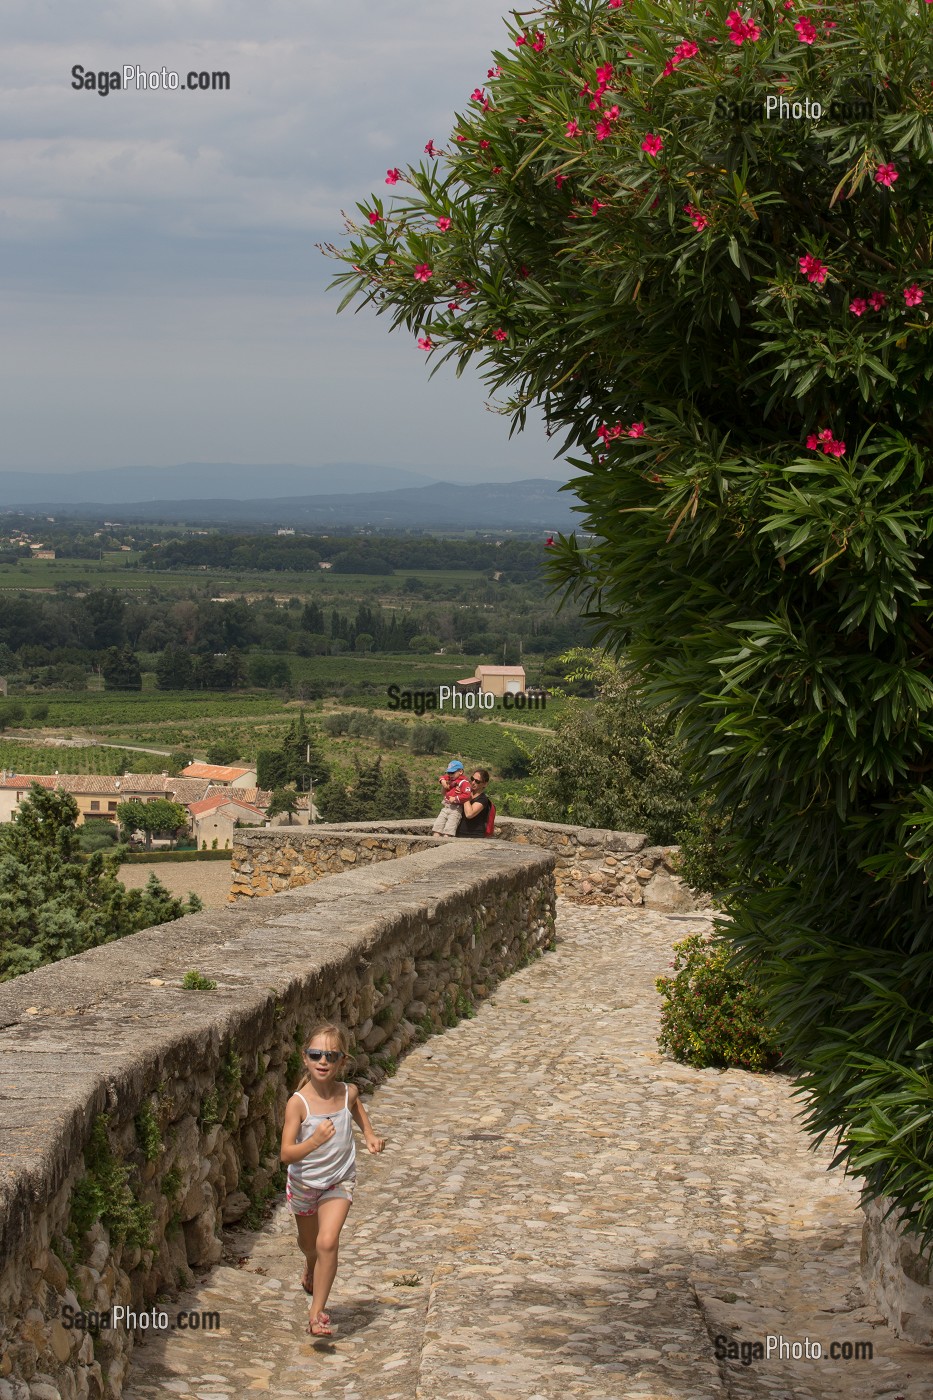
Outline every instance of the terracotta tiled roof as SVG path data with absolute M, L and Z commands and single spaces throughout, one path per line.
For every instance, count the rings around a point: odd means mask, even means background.
M 477 677 L 484 675 L 514 675 L 520 673 L 524 676 L 524 667 L 519 665 L 513 666 L 485 665 L 479 665 L 476 669 L 476 673 Z
M 188 778 L 204 778 L 216 783 L 229 784 L 256 770 L 248 767 L 216 765 L 200 762 L 193 762 L 183 770 L 181 776 Z
M 227 806 L 233 806 L 265 818 L 265 813 L 263 809 L 253 804 L 245 802 L 238 798 L 231 796 L 228 792 L 223 794 L 217 794 L 199 801 L 187 804 L 189 812 L 195 817 L 199 817 L 219 808 Z
M 74 795 L 104 795 L 127 800 L 137 797 L 164 796 L 170 800 L 186 803 L 204 798 L 211 785 L 205 780 L 176 778 L 159 774 L 124 774 L 119 777 L 89 774 L 76 775 L 67 773 L 35 775 L 16 773 L 0 778 L 0 788 L 26 791 L 35 782 L 50 790 L 59 788 Z

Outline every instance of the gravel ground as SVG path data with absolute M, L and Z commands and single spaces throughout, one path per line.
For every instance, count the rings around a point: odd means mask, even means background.
M 139 889 L 145 886 L 151 873 L 155 873 L 162 884 L 172 893 L 184 897 L 193 892 L 197 894 L 207 908 L 218 908 L 226 905 L 232 882 L 231 866 L 227 862 L 218 860 L 171 863 L 135 863 L 122 865 L 119 870 L 119 878 L 128 889 Z

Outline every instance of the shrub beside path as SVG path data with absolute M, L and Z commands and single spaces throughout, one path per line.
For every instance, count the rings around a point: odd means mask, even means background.
M 856 1187 L 828 1168 L 829 1150 L 813 1153 L 795 1123 L 791 1088 L 785 1077 L 689 1070 L 658 1055 L 656 976 L 667 971 L 671 945 L 705 920 L 560 904 L 557 950 L 503 982 L 475 1016 L 414 1050 L 369 1103 L 376 1130 L 391 1139 L 381 1158 L 361 1154 L 358 1195 L 345 1229 L 332 1305 L 333 1339 L 309 1338 L 293 1223 L 279 1203 L 261 1233 L 232 1233 L 226 1261 L 169 1307 L 220 1311 L 220 1334 L 172 1332 L 138 1347 L 125 1395 L 134 1400 L 175 1395 L 220 1400 L 255 1394 L 328 1400 L 481 1400 L 837 1400 L 933 1398 L 933 1359 L 927 1349 L 898 1341 L 865 1301 L 859 1275 L 860 1217 Z M 822 1360 L 716 1361 L 714 1338 L 753 1343 L 770 1335 L 823 1344 Z M 825 1354 L 832 1342 L 871 1342 L 874 1359 L 831 1362 Z

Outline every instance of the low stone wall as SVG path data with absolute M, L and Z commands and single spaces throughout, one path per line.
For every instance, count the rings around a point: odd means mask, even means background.
M 0 1358 L 0 1400 L 68 1400 L 120 1396 L 134 1333 L 121 1325 L 92 1336 L 65 1323 L 80 1312 L 124 1307 L 144 1312 L 220 1258 L 222 1223 L 254 1218 L 279 1180 L 278 1151 L 285 1103 L 300 1067 L 300 1048 L 313 1020 L 335 1017 L 349 1028 L 362 1086 L 384 1079 L 406 1047 L 463 1015 L 503 977 L 552 945 L 554 930 L 553 858 L 546 853 L 493 842 L 426 849 L 388 868 L 356 870 L 267 902 L 203 912 L 63 961 L 0 986 Z M 182 977 L 192 968 L 216 983 L 216 989 L 183 990 Z
M 554 855 L 557 892 L 561 897 L 671 912 L 709 907 L 709 900 L 690 889 L 676 874 L 678 847 L 650 847 L 644 835 L 509 818 L 497 821 L 496 838 L 511 844 L 540 847 Z M 234 834 L 232 900 L 246 899 L 308 884 L 330 874 L 378 861 L 392 860 L 445 842 L 431 835 L 431 820 L 321 825 L 310 828 L 242 829 Z M 457 849 L 480 843 L 457 841 Z
M 921 1254 L 917 1237 L 900 1230 L 896 1211 L 884 1219 L 891 1202 L 884 1197 L 866 1206 L 862 1245 L 862 1269 L 872 1301 L 878 1306 L 897 1335 L 919 1343 L 933 1344 L 933 1249 Z

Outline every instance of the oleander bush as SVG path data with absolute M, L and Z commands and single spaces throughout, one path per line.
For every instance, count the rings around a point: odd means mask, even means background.
M 723 932 L 753 972 L 795 1067 L 812 1132 L 837 1142 L 836 1161 L 861 1177 L 868 1197 L 888 1194 L 928 1243 L 933 1237 L 933 787 L 929 786 L 933 745 L 933 320 L 933 6 L 916 0 L 785 5 L 784 0 L 556 0 L 508 21 L 508 42 L 464 102 L 450 141 L 387 171 L 386 182 L 350 222 L 338 285 L 410 333 L 412 354 L 462 370 L 473 358 L 516 429 L 538 410 L 575 469 L 581 531 L 551 544 L 551 577 L 582 604 L 599 642 L 624 655 L 650 700 L 674 716 L 693 778 L 728 831 L 730 871 Z M 800 103 L 799 119 L 777 120 L 768 102 Z
M 765 1000 L 758 985 L 736 967 L 731 943 L 695 934 L 675 945 L 672 975 L 656 979 L 656 989 L 664 997 L 658 1047 L 681 1062 L 697 1067 L 738 1068 L 759 1073 L 774 1068 L 782 1058 L 777 1036 L 769 1026 Z

